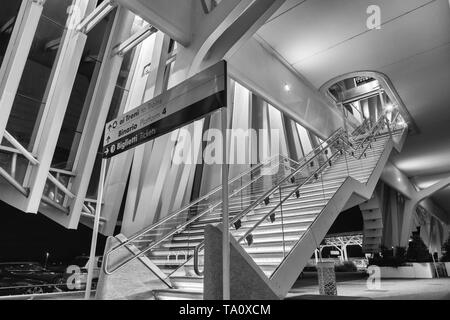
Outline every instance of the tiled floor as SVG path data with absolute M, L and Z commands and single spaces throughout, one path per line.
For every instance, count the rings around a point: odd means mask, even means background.
M 406 299 L 410 300 L 421 299 L 444 300 L 450 300 L 450 278 L 430 279 L 382 279 L 378 288 L 370 287 L 367 284 L 367 279 L 352 279 L 338 280 L 337 285 L 338 296 L 359 297 L 364 297 L 372 299 Z M 306 295 L 318 295 L 318 290 L 317 279 L 312 278 L 298 280 L 287 297 Z

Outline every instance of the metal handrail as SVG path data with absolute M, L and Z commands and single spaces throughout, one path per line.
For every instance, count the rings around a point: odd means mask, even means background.
M 48 170 L 51 172 L 57 173 L 61 174 L 66 175 L 70 177 L 75 177 L 76 175 L 76 173 L 72 171 L 61 169 L 53 168 L 53 167 Z
M 292 191 L 282 200 L 263 217 L 251 228 L 244 233 L 244 235 L 239 238 L 238 243 L 239 243 L 244 239 L 264 221 L 268 217 L 280 206 L 286 201 L 298 190 L 306 184 L 314 177 L 325 167 L 330 163 L 328 162 L 335 158 L 339 153 L 340 155 L 340 151 L 338 150 L 329 158 L 327 162 L 323 163 L 319 168 L 304 181 L 300 184 Z M 281 186 L 278 187 L 281 188 Z
M 25 148 L 8 132 L 6 131 L 4 131 L 4 137 L 21 153 L 30 163 L 34 165 L 38 165 L 39 163 L 39 161 Z
M 370 133 L 363 141 L 373 138 L 374 134 L 378 129 L 378 128 L 383 122 L 387 121 L 387 120 L 384 114 L 378 119 L 378 120 L 376 124 L 372 129 Z M 367 145 L 361 153 L 358 158 L 358 161 L 363 156 L 368 148 L 371 144 L 369 142 Z M 360 144 L 361 147 L 364 144 Z
M 244 239 L 265 220 L 280 206 L 288 199 L 298 190 L 311 180 L 318 173 L 338 154 L 341 152 L 338 150 L 324 163 L 317 169 L 305 180 L 300 184 L 292 191 L 281 201 L 265 215 L 251 228 L 242 235 L 237 242 L 240 243 Z M 203 271 L 199 271 L 199 254 L 200 250 L 205 246 L 205 242 L 204 240 L 199 244 L 198 244 L 194 250 L 194 272 L 199 276 L 203 275 Z M 278 184 L 275 189 L 278 189 L 281 196 L 281 184 Z M 262 202 L 255 201 L 256 205 L 258 205 Z M 244 216 L 243 214 L 241 218 Z
M 304 168 L 304 164 L 293 173 L 289 176 L 284 179 L 275 187 L 270 190 L 260 197 L 242 212 L 231 220 L 230 223 L 231 224 L 241 219 L 251 211 L 269 196 L 275 192 L 276 190 L 280 188 L 281 184 L 297 174 Z M 287 196 L 280 204 L 280 205 L 293 194 L 302 186 L 306 183 L 328 164 L 341 150 L 337 150 L 332 156 L 304 181 Z M 203 240 L 194 250 L 194 270 L 197 275 L 201 275 L 204 273 L 199 270 L 198 261 L 199 252 L 204 245 L 205 241 Z M 357 150 L 363 146 L 368 137 L 372 135 L 374 131 L 379 125 L 384 115 L 382 115 L 375 126 L 371 130 L 367 137 L 362 140 L 355 149 L 352 145 L 353 149 Z M 348 144 L 343 138 L 346 134 L 346 132 L 342 132 L 332 143 L 341 140 Z M 277 207 L 277 206 L 273 209 L 265 216 L 259 221 L 258 225 L 270 215 Z M 333 140 L 335 134 L 334 134 L 320 145 L 324 145 L 329 143 L 330 140 Z M 246 233 L 238 242 L 242 241 L 242 239 L 250 233 Z M 308 162 L 314 158 L 321 153 L 317 153 L 314 157 L 307 161 Z M 338 130 L 336 133 L 340 132 Z M 329 148 L 329 145 L 326 147 Z
M 230 223 L 231 224 L 237 221 L 251 211 L 260 203 L 269 196 L 276 190 L 278 186 L 276 186 L 271 189 L 258 198 L 255 202 L 242 212 L 231 220 Z M 319 156 L 321 152 L 315 154 L 310 158 L 307 157 L 312 153 L 316 151 L 314 150 L 308 154 L 304 159 L 308 159 L 304 163 L 288 176 L 281 180 L 278 184 L 279 185 L 289 180 L 297 174 L 302 171 L 304 167 L 310 163 L 310 161 L 314 159 Z M 332 144 L 339 139 L 340 139 L 340 135 L 336 136 L 336 134 L 342 132 L 339 128 L 334 134 L 320 145 L 322 147 L 322 151 L 331 147 L 329 144 L 332 140 Z
M 111 254 L 121 248 L 133 242 L 138 238 L 168 221 L 194 205 L 207 198 L 221 189 L 221 185 L 214 189 L 214 190 L 192 202 L 161 220 L 133 236 L 129 239 L 110 250 L 105 256 L 104 270 L 106 274 L 111 274 L 133 260 L 143 255 L 173 235 L 199 219 L 207 213 L 216 208 L 222 202 L 219 202 L 214 206 L 197 215 L 195 218 L 188 221 L 179 226 L 157 241 L 153 243 L 143 251 L 122 263 L 113 270 L 108 270 L 108 259 Z M 320 154 L 320 153 L 315 154 L 311 159 L 306 159 L 309 155 L 314 153 L 319 149 L 323 150 L 325 145 L 339 134 L 343 129 L 339 128 L 325 141 L 311 151 L 305 158 L 304 164 L 301 166 L 303 167 L 310 161 Z M 229 184 L 234 182 L 253 171 L 271 162 L 275 157 L 282 158 L 287 158 L 281 155 L 274 155 L 265 161 L 253 167 L 234 178 L 229 180 Z M 233 196 L 252 183 L 260 178 L 261 176 L 251 181 L 247 185 L 232 193 L 229 197 Z M 290 159 L 289 160 L 299 165 L 300 163 Z M 291 177 L 295 174 L 291 173 L 288 177 Z
M 362 129 L 368 125 L 368 119 L 364 119 L 364 120 L 361 125 L 356 128 L 356 129 L 350 134 L 355 135 L 361 131 Z
M 312 160 L 321 154 L 321 152 L 317 153 L 316 154 L 316 150 L 320 147 L 322 150 L 330 148 L 330 142 L 334 143 L 339 140 L 344 133 L 342 128 L 339 128 L 326 140 L 322 142 L 319 146 L 314 149 L 308 155 L 303 158 L 307 160 L 303 164 L 288 176 L 281 180 L 278 185 L 274 187 L 266 192 L 256 200 L 249 206 L 239 214 L 232 218 L 229 223 L 230 225 L 239 220 L 250 212 L 263 201 L 269 196 L 275 192 L 281 184 L 289 180 L 294 176 L 304 169 L 305 166 Z M 194 250 L 194 270 L 197 275 L 201 275 L 203 274 L 198 268 L 198 255 L 200 250 L 204 245 L 205 241 L 204 240 L 199 244 L 198 244 Z M 314 153 L 314 156 L 308 159 L 307 157 L 313 153 Z
M 136 240 L 138 238 L 168 221 L 199 202 L 206 199 L 221 189 L 221 185 L 207 194 L 190 203 L 173 213 L 142 231 L 133 236 L 126 241 L 113 248 L 105 255 L 104 272 L 107 274 L 111 274 L 124 266 L 128 263 L 144 254 L 166 240 L 173 235 L 186 227 L 217 207 L 221 202 L 216 203 L 214 206 L 210 207 L 190 220 L 179 226 L 157 241 L 130 259 L 126 260 L 113 270 L 112 271 L 108 270 L 108 261 L 109 257 L 112 253 Z M 274 155 L 266 160 L 233 178 L 228 181 L 229 184 L 234 182 L 253 171 L 273 161 L 274 158 L 286 158 L 281 155 Z M 233 196 L 260 178 L 261 176 L 251 181 L 244 186 L 233 192 L 229 197 Z
M 295 192 L 295 191 L 299 189 L 300 188 L 296 188 L 296 190 L 295 190 L 287 196 L 282 200 L 284 201 L 280 202 L 280 205 L 292 196 Z M 372 136 L 375 136 L 377 133 L 379 129 L 377 125 L 375 125 L 374 128 L 378 128 L 375 131 L 371 130 Z M 277 268 L 276 268 L 272 274 L 276 273 L 275 272 L 279 267 L 285 260 L 289 254 L 288 252 L 288 255 L 284 256 L 283 260 L 281 262 Z M 296 243 L 297 243 L 303 238 L 303 234 L 297 241 Z M 240 242 L 246 237 L 241 237 L 238 242 Z M 320 214 L 314 219 L 313 224 L 317 219 Z M 332 156 L 334 157 L 339 151 L 338 151 Z M 323 164 L 324 165 L 328 164 L 327 163 L 327 162 Z M 245 232 L 248 233 L 246 236 L 251 232 Z M 379 119 L 377 122 L 378 122 L 381 120 Z M 251 229 L 254 230 L 255 228 Z M 258 226 L 260 224 L 259 222 Z M 267 219 L 267 216 L 266 217 Z
M 256 223 L 254 227 L 250 228 L 238 241 L 239 242 L 241 241 L 249 234 L 272 213 L 277 209 L 279 205 L 280 205 L 290 198 L 294 193 L 307 183 L 314 177 L 315 177 L 317 173 L 321 171 L 329 162 L 330 161 L 340 153 L 340 150 L 338 150 L 324 163 L 313 173 L 304 181 L 293 190 L 281 201 L 267 214 Z

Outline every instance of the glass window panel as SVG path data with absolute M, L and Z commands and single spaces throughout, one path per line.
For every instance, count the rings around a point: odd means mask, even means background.
M 22 0 L 10 0 L 6 1 L 2 1 L 0 13 L 0 66 L 3 61 L 4 56 L 6 52 L 8 45 L 16 20 L 17 15 L 21 6 Z
M 89 33 L 78 70 L 65 115 L 52 162 L 52 167 L 55 168 L 71 170 L 73 166 L 73 162 L 77 151 L 84 126 L 88 110 L 91 95 L 89 94 L 96 82 L 97 74 L 102 62 L 106 42 L 109 36 L 109 30 L 114 15 L 111 13 L 92 29 Z
M 39 125 L 40 119 L 45 103 L 45 94 L 48 83 L 50 79 L 52 69 L 55 62 L 58 49 L 58 41 L 62 36 L 64 29 L 63 25 L 55 22 L 52 18 L 48 17 L 43 13 L 38 24 L 37 28 L 27 60 L 25 67 L 12 108 L 11 114 L 6 129 L 27 148 L 31 150 L 33 146 L 33 138 Z M 65 18 L 67 16 L 65 7 L 58 5 L 50 13 L 52 17 L 55 13 L 59 11 L 59 15 Z M 53 2 L 49 1 L 45 6 L 49 6 Z
M 288 156 L 287 145 L 283 125 L 282 115 L 280 111 L 271 105 L 269 103 L 268 107 L 270 124 L 271 148 L 271 155 L 280 154 L 287 157 Z M 273 148 L 277 148 L 276 141 L 271 141 L 278 136 L 279 143 L 278 144 L 278 150 Z
M 128 76 L 133 74 L 131 68 L 133 64 L 132 60 L 136 57 L 136 47 L 134 49 L 126 53 L 124 57 L 124 61 L 122 64 L 121 69 L 119 74 L 126 75 L 126 78 L 119 76 L 116 84 L 110 108 L 108 114 L 107 118 L 106 123 L 112 120 L 117 117 L 122 105 L 126 100 L 130 89 L 118 85 L 120 84 L 122 85 L 127 84 Z M 98 181 L 100 176 L 101 162 L 103 151 L 103 136 L 102 134 L 101 142 L 98 149 L 94 166 L 87 192 L 87 198 L 93 198 L 97 195 Z
M 301 143 L 305 154 L 306 155 L 312 151 L 313 149 L 312 143 L 311 143 L 308 132 L 304 127 L 297 123 L 296 125 L 300 138 Z

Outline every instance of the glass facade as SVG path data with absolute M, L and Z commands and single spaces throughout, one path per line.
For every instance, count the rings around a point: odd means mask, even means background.
M 71 0 L 50 0 L 45 3 L 43 10 L 33 41 L 31 48 L 13 105 L 6 129 L 6 130 L 31 152 L 41 119 L 42 118 L 46 101 L 46 93 L 54 64 L 55 64 L 60 40 L 65 29 L 65 24 L 67 17 L 67 8 L 71 5 Z
M 88 118 L 94 97 L 104 61 L 110 57 L 106 49 L 109 45 L 114 51 L 127 37 L 138 34 L 150 25 L 138 16 L 129 12 L 121 18 L 134 20 L 128 36 L 116 43 L 108 43 L 114 39 L 111 33 L 114 21 L 119 17 L 118 10 L 114 9 L 106 14 L 88 30 L 86 41 L 71 90 L 60 130 L 57 134 L 56 146 L 52 156 L 49 173 L 43 192 L 45 199 L 54 203 L 58 209 L 68 210 L 77 196 L 73 185 L 78 176 L 90 177 L 86 194 L 82 196 L 92 205 L 97 194 L 102 155 L 102 143 L 98 146 L 92 172 L 77 172 L 83 136 L 92 129 Z M 55 67 L 62 54 L 60 48 L 63 35 L 67 29 L 66 21 L 71 11 L 72 0 L 47 0 L 44 5 L 33 39 L 8 120 L 6 130 L 32 154 L 37 142 L 45 119 L 49 89 L 58 71 Z M 258 136 L 262 130 L 268 132 L 267 140 L 250 136 L 244 141 L 232 140 L 230 146 L 236 159 L 230 166 L 230 177 L 238 174 L 252 166 L 278 154 L 297 160 L 310 151 L 314 143 L 308 130 L 237 81 L 231 79 L 232 105 L 228 110 L 230 129 L 254 130 Z M 172 86 L 178 46 L 177 42 L 165 36 L 162 47 L 168 52 L 154 53 L 157 32 L 125 52 L 117 77 L 106 120 L 108 122 Z M 36 168 L 20 152 L 11 152 L 15 147 L 3 139 L 2 143 L 4 147 L 0 152 L 0 166 L 12 175 L 14 179 L 25 186 L 25 177 Z M 182 201 L 187 202 L 217 186 L 217 170 L 197 164 L 194 169 L 196 178 L 189 181 L 177 194 L 184 194 Z M 4 54 L 14 24 L 13 20 L 19 9 L 21 1 L 10 2 L 0 17 L 3 23 L 0 53 Z M 182 128 L 190 130 L 201 127 L 203 132 L 215 128 L 220 128 L 220 112 Z M 150 63 L 158 54 L 166 61 L 160 71 Z M 171 211 L 172 206 L 162 202 L 158 207 L 160 217 Z M 164 181 L 162 197 L 171 190 L 171 180 Z M 169 170 L 171 177 L 177 177 L 184 170 L 173 167 Z M 296 138 L 291 142 L 286 126 L 290 127 Z M 242 154 L 246 154 L 243 164 L 239 163 Z M 219 1 L 210 2 L 213 10 Z M 204 149 L 208 143 L 197 141 Z M 4 148 L 12 149 L 5 152 Z
M 0 12 L 0 66 L 3 61 L 12 33 L 22 1 L 23 0 L 11 0 L 2 2 L 2 9 Z
M 52 162 L 52 167 L 60 169 L 72 170 L 73 164 L 80 141 L 87 115 L 91 97 L 104 56 L 105 47 L 108 39 L 112 21 L 114 17 L 114 12 L 112 12 L 92 29 L 87 35 L 88 36 L 82 58 L 77 71 L 77 74 L 68 105 Z

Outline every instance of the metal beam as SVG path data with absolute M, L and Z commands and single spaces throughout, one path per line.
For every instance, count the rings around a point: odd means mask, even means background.
M 88 108 L 89 109 L 74 164 L 74 170 L 78 175 L 73 179 L 72 190 L 77 196 L 71 205 L 71 212 L 70 219 L 65 223 L 67 228 L 76 228 L 78 224 L 95 161 L 108 112 L 110 108 L 113 95 L 120 70 L 123 61 L 123 57 L 117 56 L 112 56 L 113 45 L 125 40 L 128 36 L 134 19 L 134 15 L 126 9 L 119 6 L 116 11 L 107 46 L 105 50 L 104 60 L 101 65 L 98 76 L 95 82 L 93 91 Z
M 343 104 L 349 104 L 360 100 L 367 99 L 380 94 L 380 90 L 379 89 L 375 89 L 355 96 L 353 96 L 347 99 L 342 101 Z
M 58 139 L 70 98 L 73 85 L 77 75 L 77 71 L 80 63 L 87 38 L 85 34 L 78 32 L 71 28 L 66 28 L 63 33 L 57 54 L 57 59 L 52 68 L 52 72 L 46 88 L 45 97 L 46 102 L 44 106 L 41 110 L 41 121 L 36 123 L 33 133 L 34 141 L 33 148 L 33 152 L 39 160 L 39 165 L 30 168 L 27 174 L 28 179 L 27 183 L 30 188 L 30 194 L 27 206 L 27 211 L 32 212 L 37 212 L 40 206 L 41 198 L 45 188 Z M 75 0 L 74 5 L 78 6 L 78 13 L 72 12 L 67 19 L 67 24 L 70 25 L 79 18 L 78 14 L 82 16 L 87 14 L 94 8 L 94 1 Z
M 106 0 L 98 6 L 87 16 L 80 22 L 76 28 L 76 30 L 82 32 L 86 34 L 91 30 L 103 19 L 117 6 L 112 0 Z
M 140 31 L 136 33 L 126 40 L 116 46 L 113 50 L 112 54 L 114 55 L 118 55 L 122 56 L 131 50 L 153 34 L 157 32 L 158 30 L 152 26 L 148 25 L 150 26 L 145 27 Z
M 25 188 L 12 177 L 7 171 L 0 167 L 0 176 L 2 177 L 9 183 L 19 191 L 25 196 L 28 196 L 28 190 Z
M 6 127 L 16 94 L 29 53 L 31 46 L 43 8 L 42 2 L 37 2 L 28 0 L 22 2 L 17 18 L 0 70 L 0 142 L 3 136 L 3 133 Z

